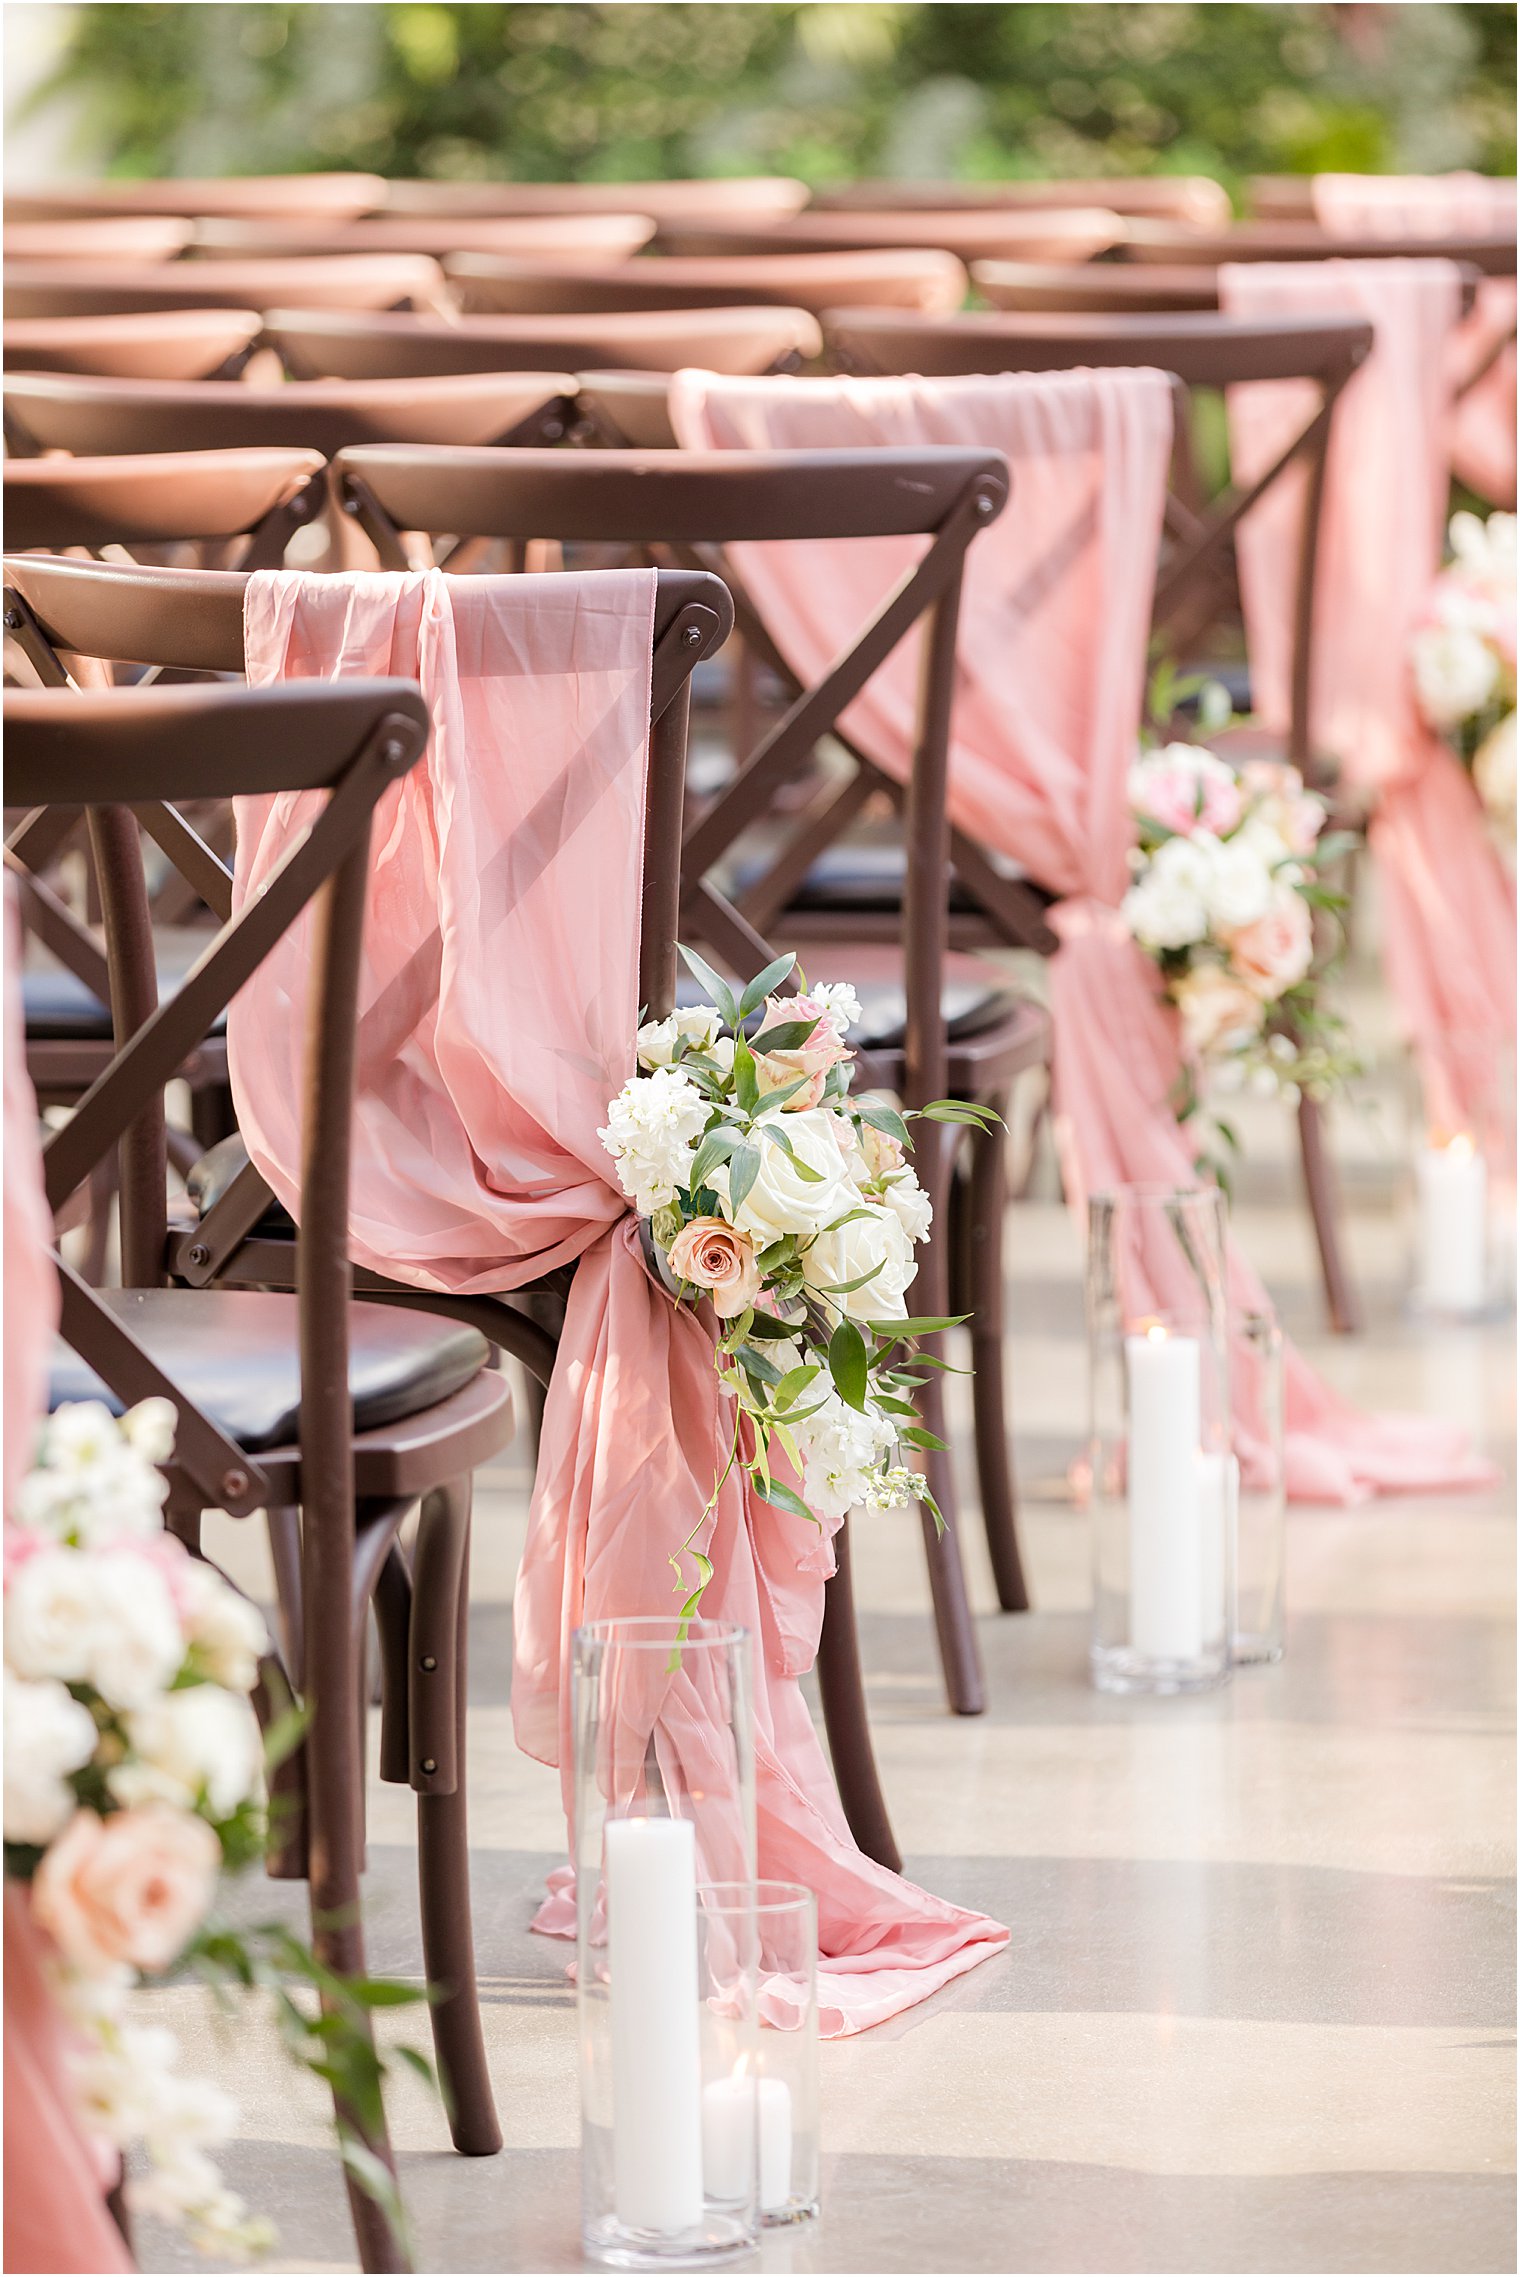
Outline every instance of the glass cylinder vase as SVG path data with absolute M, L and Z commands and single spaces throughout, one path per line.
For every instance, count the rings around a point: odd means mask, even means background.
M 1513 1298 L 1516 1165 L 1515 1063 L 1513 1049 L 1456 1030 L 1443 1037 L 1440 1069 L 1425 1071 L 1426 1082 L 1411 1062 L 1408 1099 L 1411 1161 L 1411 1302 L 1416 1313 L 1440 1321 L 1483 1320 L 1505 1312 Z
M 704 2090 L 704 2152 L 706 2185 L 713 2195 L 734 2164 L 733 2135 L 757 2127 L 760 2216 L 766 2228 L 807 2221 L 819 2211 L 817 1908 L 813 1891 L 801 1885 L 762 1880 L 754 1885 L 717 1885 L 699 1890 L 699 1906 L 710 1930 L 732 1917 L 736 1937 L 753 1921 L 757 1957 L 760 2034 L 754 2058 L 737 2055 L 727 2079 Z
M 1234 1606 L 1231 1652 L 1236 1665 L 1268 1665 L 1282 1659 L 1285 1646 L 1286 1499 L 1284 1457 L 1284 1349 L 1281 1329 L 1272 1313 L 1256 1312 L 1234 1317 L 1232 1322 L 1235 1366 L 1247 1374 L 1244 1407 L 1249 1419 L 1249 1434 L 1242 1461 L 1230 1460 L 1234 1531 Z
M 1087 1288 L 1091 1405 L 1089 1486 L 1094 1558 L 1092 1673 L 1098 1689 L 1127 1693 L 1177 1693 L 1206 1689 L 1227 1680 L 1230 1671 L 1233 1455 L 1225 1294 L 1225 1204 L 1219 1190 L 1129 1186 L 1092 1196 L 1089 1206 Z
M 625 2268 L 701 2268 L 749 2252 L 759 2236 L 758 2155 L 737 2197 L 725 2172 L 719 2197 L 706 2186 L 703 2144 L 707 2092 L 755 2061 L 757 1955 L 754 1910 L 705 1919 L 698 1886 L 716 1881 L 754 1887 L 755 1779 L 750 1636 L 738 1623 L 634 1617 L 589 1624 L 574 1634 L 572 1670 L 577 1971 L 582 2122 L 582 2237 L 589 2256 Z

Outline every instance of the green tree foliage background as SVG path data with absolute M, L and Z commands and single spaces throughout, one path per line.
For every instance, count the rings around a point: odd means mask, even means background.
M 81 150 L 123 176 L 354 167 L 404 175 L 591 179 L 781 170 L 820 184 L 864 174 L 975 179 L 1066 173 L 1208 171 L 1233 184 L 1253 171 L 1430 170 L 1459 165 L 1514 171 L 1516 11 L 1509 4 L 1125 4 L 913 5 L 884 0 L 728 5 L 442 4 L 442 0 L 390 0 L 390 4 L 121 5 L 111 1 L 75 9 L 60 65 L 31 106 L 69 94 L 81 124 Z

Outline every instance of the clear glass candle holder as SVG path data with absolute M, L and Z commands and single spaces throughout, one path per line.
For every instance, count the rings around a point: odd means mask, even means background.
M 1272 1664 L 1284 1657 L 1285 1637 L 1286 1502 L 1284 1456 L 1284 1365 L 1282 1332 L 1274 1316 L 1264 1311 L 1234 1317 L 1232 1358 L 1238 1371 L 1244 1372 L 1248 1426 L 1241 1459 L 1229 1458 L 1233 1527 L 1234 1608 L 1231 1653 L 1236 1665 Z
M 575 1634 L 572 1669 L 579 2041 L 582 2119 L 582 2238 L 588 2256 L 624 2268 L 697 2268 L 750 2252 L 759 2235 L 758 2160 L 738 2195 L 708 2189 L 703 2135 L 709 2090 L 756 2066 L 758 1953 L 753 1905 L 712 1918 L 698 1905 L 698 1886 L 714 1881 L 753 1887 L 756 1858 L 751 1638 L 737 1623 L 661 1618 L 590 1623 Z
M 752 1919 L 756 1941 L 760 2033 L 754 2059 L 736 2053 L 728 2078 L 704 2090 L 705 2177 L 710 2192 L 737 2173 L 733 2141 L 755 2129 L 760 2219 L 767 2228 L 810 2220 L 819 2212 L 817 1909 L 813 1891 L 801 1885 L 763 1881 L 753 1885 L 715 1885 L 699 1890 L 699 1908 L 711 1931 L 732 1916 L 736 1939 Z
M 1426 1070 L 1427 1082 L 1411 1062 L 1409 1089 L 1411 1304 L 1416 1313 L 1438 1320 L 1482 1320 L 1507 1310 L 1514 1296 L 1514 1242 L 1516 1227 L 1516 1101 L 1514 1048 L 1495 1049 L 1492 1040 L 1455 1033 L 1445 1037 L 1440 1070 Z M 1438 1077 L 1448 1066 L 1457 1077 L 1454 1089 Z
M 1219 1190 L 1131 1186 L 1092 1196 L 1089 1206 L 1087 1288 L 1091 1402 L 1089 1488 L 1094 1560 L 1092 1675 L 1098 1689 L 1126 1693 L 1177 1693 L 1207 1689 L 1228 1679 L 1231 1663 L 1233 1446 L 1225 1294 L 1225 1204 Z

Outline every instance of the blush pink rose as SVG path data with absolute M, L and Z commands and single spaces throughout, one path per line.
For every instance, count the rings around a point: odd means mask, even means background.
M 124 1963 L 148 1972 L 162 1971 L 176 1959 L 211 1907 L 221 1861 L 221 1848 L 215 1832 L 200 1817 L 160 1804 L 147 1804 L 103 1818 L 80 1809 L 42 1858 L 31 1886 L 33 1915 L 67 1961 L 88 1975 L 101 1975 Z
M 1313 959 L 1312 917 L 1308 904 L 1293 889 L 1281 889 L 1263 916 L 1226 936 L 1233 971 L 1263 1003 L 1274 1000 L 1308 975 Z
M 1190 836 L 1199 831 L 1224 838 L 1239 825 L 1245 806 L 1234 769 L 1205 748 L 1173 743 L 1139 761 L 1131 771 L 1129 786 L 1131 803 L 1137 813 L 1175 835 Z
M 807 994 L 784 998 L 768 998 L 764 1008 L 762 1029 L 809 1020 L 814 1022 L 810 1032 L 797 1047 L 757 1055 L 755 1063 L 762 1097 L 804 1077 L 803 1087 L 784 1102 L 783 1112 L 803 1112 L 819 1106 L 830 1069 L 851 1054 L 826 1006 Z
M 701 1217 L 686 1224 L 667 1252 L 670 1269 L 678 1278 L 710 1292 L 716 1313 L 723 1318 L 734 1317 L 756 1301 L 761 1282 L 755 1251 L 748 1237 L 717 1217 Z

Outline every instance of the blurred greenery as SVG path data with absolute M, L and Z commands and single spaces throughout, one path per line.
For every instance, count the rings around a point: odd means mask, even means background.
M 70 102 L 78 163 L 124 175 L 360 168 L 401 175 L 594 179 L 781 171 L 821 184 L 863 174 L 984 180 L 1023 175 L 1209 171 L 1234 186 L 1253 171 L 1481 169 L 1514 172 L 1516 19 L 1510 4 L 1123 4 L 916 5 L 887 0 L 781 0 L 781 4 L 442 4 L 442 0 L 393 0 L 387 5 L 105 3 L 73 9 L 58 66 L 24 108 Z

